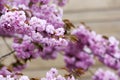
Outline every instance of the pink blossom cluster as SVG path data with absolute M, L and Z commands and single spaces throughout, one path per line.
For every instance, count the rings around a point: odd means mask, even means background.
M 24 61 L 22 62 L 27 62 L 27 60 L 34 59 L 38 57 L 40 57 L 43 59 L 54 59 L 56 58 L 58 53 L 63 51 L 63 49 L 67 46 L 68 42 L 65 38 L 64 34 L 65 32 L 64 27 L 64 23 L 62 20 L 62 18 L 63 14 L 62 9 L 58 8 L 57 6 L 52 4 L 48 4 L 48 2 L 51 0 L 36 0 L 36 2 L 33 2 L 33 0 L 11 0 L 13 1 L 6 0 L 2 0 L 0 3 L 1 7 L 0 23 L 0 36 L 7 37 L 13 37 L 14 39 L 13 46 L 12 46 L 15 52 L 16 57 Z M 13 71 L 19 71 L 25 68 L 26 66 L 26 64 L 24 63 L 20 65 L 16 63 L 11 65 L 14 65 Z M 40 3 L 40 5 L 36 5 L 39 3 Z
M 18 72 L 13 72 L 7 69 L 7 67 L 2 67 L 2 69 L 0 71 L 0 80 L 30 80 L 27 76 L 21 75 L 22 76 L 18 75 L 20 73 Z M 19 76 L 20 76 L 20 77 L 19 78 Z
M 42 4 L 47 4 L 51 1 L 49 0 L 29 0 L 34 3 L 39 3 L 40 2 Z
M 51 68 L 51 70 L 46 73 L 46 77 L 45 78 L 41 78 L 41 80 L 75 80 L 75 79 L 72 75 L 67 78 L 67 79 L 61 75 L 59 75 L 57 70 L 55 68 Z
M 116 76 L 113 72 L 109 71 L 105 71 L 102 69 L 98 69 L 93 77 L 93 79 L 91 80 L 118 80 L 118 76 Z
M 64 11 L 60 8 L 57 9 L 57 6 L 54 4 L 50 4 L 52 5 L 46 4 L 48 5 L 43 5 L 39 7 L 35 5 L 32 6 L 31 9 L 33 13 L 33 15 L 41 19 L 43 19 L 47 21 L 47 23 L 50 23 L 51 24 L 56 28 L 64 26 L 64 24 L 62 20 L 63 12 Z
M 72 70 L 81 68 L 85 70 L 89 70 L 87 69 L 94 64 L 94 61 L 93 56 L 88 54 L 88 53 L 81 49 L 81 44 L 80 46 L 78 42 L 69 42 L 69 43 L 66 49 L 65 53 L 64 60 L 66 64 L 66 67 L 70 69 L 71 72 Z
M 5 14 L 3 14 L 0 18 L 0 29 L 2 32 L 0 34 L 3 35 L 16 36 L 14 35 L 18 33 L 19 34 L 24 34 L 27 30 L 28 32 L 28 28 L 29 28 L 27 24 L 24 23 L 26 19 L 25 12 L 23 11 L 13 11 L 15 12 L 10 11 L 9 12 L 5 12 Z
M 52 58 L 52 59 L 56 58 L 58 52 L 62 50 L 67 44 L 67 40 L 63 38 L 64 36 L 64 28 L 60 27 L 61 28 L 56 28 L 52 25 L 47 23 L 46 20 L 41 19 L 34 17 L 33 17 L 28 21 L 29 25 L 27 24 L 25 24 L 29 26 L 28 27 L 27 31 L 23 31 L 26 33 L 21 35 L 18 34 L 18 36 L 20 36 L 17 40 L 15 39 L 13 46 L 13 47 L 18 54 L 16 55 L 20 58 L 24 59 L 35 58 L 40 56 L 44 59 L 48 59 Z M 21 39 L 22 37 L 22 41 L 18 41 L 18 39 Z
M 93 59 L 89 57 L 94 56 L 98 57 L 99 60 L 103 63 L 109 67 L 113 68 L 114 69 L 119 69 L 120 67 L 120 56 L 119 41 L 117 40 L 113 37 L 105 37 L 99 34 L 97 34 L 93 31 L 91 31 L 83 26 L 84 25 L 82 25 L 77 28 L 78 29 L 73 30 L 71 34 L 75 36 L 77 38 L 75 42 L 70 41 L 68 47 L 66 49 L 65 56 L 65 60 L 67 67 L 74 68 L 82 68 L 87 69 L 91 64 L 92 66 L 93 60 Z M 83 61 L 83 62 L 79 62 L 79 61 Z M 86 61 L 87 59 L 87 63 Z M 88 67 L 87 65 L 88 63 Z M 85 56 L 82 56 L 83 55 Z M 82 59 L 83 57 L 83 60 Z
M 22 6 L 23 7 L 14 8 L 14 7 L 10 10 L 6 10 L 2 16 L 0 18 L 0 28 L 1 32 L 0 34 L 3 36 L 12 36 L 15 38 L 14 42 L 13 47 L 17 54 L 16 53 L 17 57 L 18 57 L 22 59 L 26 59 L 35 58 L 40 56 L 44 59 L 52 59 L 56 58 L 58 52 L 59 52 L 67 45 L 67 41 L 68 40 L 64 39 L 64 35 L 65 31 L 63 27 L 64 25 L 63 21 L 62 20 L 62 14 L 60 10 L 60 13 L 55 5 L 51 5 L 45 4 L 47 5 L 41 5 L 39 8 L 36 4 L 35 7 L 38 7 L 39 11 L 38 9 L 37 12 L 36 12 L 32 10 L 36 10 L 32 7 L 28 8 L 26 6 L 26 8 Z M 34 12 L 29 14 L 33 15 L 28 17 L 29 13 L 30 12 L 26 12 L 28 11 L 26 10 Z M 38 15 L 34 14 L 37 13 L 38 13 Z M 23 3 L 17 2 L 21 4 Z M 14 4 L 16 2 L 15 0 Z
M 28 6 L 26 7 L 31 7 L 32 4 L 38 5 L 36 4 L 44 5 L 49 4 L 51 1 L 54 5 L 55 4 L 62 7 L 63 6 L 65 6 L 67 4 L 68 0 L 1 0 L 1 4 L 2 3 L 12 6 L 17 6 L 22 4 L 23 5 Z M 1 10 L 3 8 L 1 5 Z
M 26 76 L 20 76 L 22 77 L 15 79 L 17 78 L 12 77 L 9 75 L 8 75 L 5 77 L 1 75 L 0 76 L 0 80 L 31 80 Z

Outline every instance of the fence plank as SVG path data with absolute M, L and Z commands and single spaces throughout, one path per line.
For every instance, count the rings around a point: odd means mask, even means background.
M 64 7 L 65 12 L 70 12 L 77 11 L 81 10 L 80 11 L 95 10 L 101 10 L 114 9 L 119 9 L 120 7 L 119 3 L 120 5 L 120 0 L 69 0 L 69 2 L 66 7 Z
M 75 23 L 82 22 L 80 21 L 85 22 L 90 22 L 88 23 L 98 22 L 109 22 L 116 21 L 120 21 L 120 10 L 116 10 L 114 11 L 108 10 L 110 11 L 103 11 L 105 12 L 101 11 L 94 11 L 84 12 L 80 12 L 68 13 L 64 14 L 63 18 L 66 19 L 68 19 Z

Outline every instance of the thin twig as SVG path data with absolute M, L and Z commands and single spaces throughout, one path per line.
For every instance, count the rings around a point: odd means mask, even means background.
M 10 51 L 12 51 L 11 47 L 10 47 L 5 38 L 6 37 L 2 37 L 3 40 L 5 44 Z
M 0 57 L 0 60 L 14 53 L 16 51 L 11 51 L 11 52 Z
M 94 74 L 91 69 L 87 70 L 89 71 L 91 75 L 95 75 Z

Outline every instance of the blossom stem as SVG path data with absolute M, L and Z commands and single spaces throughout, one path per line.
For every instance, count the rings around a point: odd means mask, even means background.
M 0 57 L 0 60 L 14 53 L 16 51 L 11 51 L 11 52 Z
M 89 71 L 91 75 L 95 75 L 94 74 L 91 69 L 87 70 Z
M 5 38 L 6 37 L 2 37 L 3 40 L 5 44 L 10 51 L 12 51 L 11 47 L 10 47 Z

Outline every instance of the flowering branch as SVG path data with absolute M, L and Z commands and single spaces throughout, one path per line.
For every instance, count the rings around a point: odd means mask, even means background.
M 28 80 L 30 79 L 26 76 L 22 76 L 19 78 L 17 78 L 15 73 L 20 71 L 25 68 L 26 68 L 26 64 L 28 60 L 39 58 L 39 57 L 45 60 L 52 59 L 56 59 L 59 53 L 63 53 L 62 56 L 64 57 L 64 61 L 66 65 L 66 69 L 70 74 L 66 77 L 62 77 L 60 74 L 59 76 L 57 70 L 53 68 L 48 72 L 47 71 L 46 77 L 40 79 L 43 80 L 75 80 L 75 78 L 79 77 L 89 70 L 89 68 L 95 64 L 95 60 L 94 57 L 97 57 L 99 61 L 100 61 L 105 65 L 115 70 L 120 70 L 120 54 L 119 41 L 117 40 L 113 37 L 107 37 L 96 33 L 96 32 L 89 29 L 83 24 L 77 27 L 74 26 L 70 21 L 66 19 L 64 20 L 62 19 L 63 13 L 62 9 L 56 6 L 56 5 L 60 6 L 64 6 L 67 2 L 69 0 L 52 0 L 52 2 L 50 3 L 54 3 L 55 4 L 49 4 L 50 0 L 1 0 L 0 3 L 0 36 L 4 36 L 2 38 L 9 49 L 12 50 L 6 41 L 5 37 L 10 37 L 14 39 L 12 46 L 13 50 L 13 51 L 0 57 L 0 60 L 14 53 L 15 51 L 15 57 L 16 61 L 12 63 L 11 63 L 9 67 L 5 67 L 5 66 L 0 69 L 0 78 L 5 79 L 14 80 Z M 98 70 L 95 74 L 91 74 L 95 76 L 91 79 L 94 80 L 118 80 L 118 79 L 115 74 L 112 73 L 108 71 L 104 72 L 103 70 Z M 39 79 L 31 78 L 33 80 L 37 80 Z M 105 74 L 101 76 L 101 74 Z

